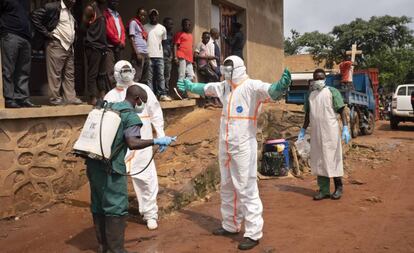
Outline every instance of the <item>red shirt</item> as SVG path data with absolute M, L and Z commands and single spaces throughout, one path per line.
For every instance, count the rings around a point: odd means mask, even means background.
M 352 76 L 353 74 L 352 61 L 344 61 L 339 65 L 341 76 L 342 74 L 342 82 L 352 82 L 353 80 Z
M 106 28 L 107 40 L 110 45 L 116 46 L 121 45 L 125 46 L 125 29 L 122 20 L 120 15 L 119 17 L 119 21 L 121 29 L 121 36 L 119 39 L 118 32 L 118 31 L 116 27 L 115 20 L 112 15 L 107 8 L 104 13 L 106 22 Z
M 193 61 L 193 38 L 191 33 L 181 32 L 179 32 L 175 34 L 174 39 L 174 44 L 178 45 L 176 58 L 180 58 L 184 59 L 187 61 L 192 63 Z

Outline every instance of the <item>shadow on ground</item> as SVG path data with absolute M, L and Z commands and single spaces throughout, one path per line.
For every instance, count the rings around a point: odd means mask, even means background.
M 377 129 L 384 131 L 389 131 L 393 132 L 402 131 L 414 131 L 414 126 L 413 124 L 407 125 L 409 124 L 400 124 L 396 130 L 391 129 L 389 124 L 383 124 Z
M 289 185 L 281 184 L 282 185 L 277 185 L 274 187 L 278 188 L 279 191 L 286 192 L 291 192 L 299 194 L 306 196 L 311 197 L 314 195 L 315 195 L 315 191 L 311 189 L 298 186 Z
M 95 236 L 95 229 L 92 227 L 85 229 L 81 232 L 69 239 L 69 240 L 65 241 L 65 243 L 70 245 L 80 250 L 81 251 L 93 251 L 95 252 L 97 250 L 98 246 Z
M 196 223 L 197 225 L 208 233 L 210 233 L 215 229 L 221 226 L 221 222 L 220 220 L 216 218 L 203 213 L 201 213 L 189 210 L 180 210 L 179 212 L 185 215 L 186 215 L 185 218 L 190 221 Z

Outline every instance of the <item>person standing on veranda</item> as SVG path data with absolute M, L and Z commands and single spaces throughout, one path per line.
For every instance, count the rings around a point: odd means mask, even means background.
M 36 10 L 32 13 L 32 22 L 39 38 L 41 35 L 41 47 L 46 46 L 46 63 L 50 97 L 48 102 L 52 105 L 77 104 L 82 104 L 82 101 L 76 97 L 75 84 L 74 45 L 76 34 L 76 22 L 71 12 L 76 0 L 62 0 L 57 2 L 48 3 L 43 7 Z
M 119 12 L 118 13 L 119 0 L 108 0 L 108 7 L 104 13 L 106 21 L 106 30 L 108 46 L 108 54 L 106 58 L 106 70 L 111 86 L 111 87 L 115 87 L 116 83 L 114 76 L 114 67 L 115 63 L 119 61 L 121 57 L 121 53 L 125 47 L 126 34 L 125 29 L 122 18 Z
M 168 96 L 168 91 L 167 87 L 165 83 L 164 72 L 164 67 L 163 46 L 162 42 L 167 40 L 167 31 L 165 27 L 158 22 L 159 14 L 158 10 L 152 8 L 149 12 L 149 18 L 150 22 L 144 26 L 144 28 L 148 34 L 148 38 L 147 42 L 148 48 L 148 52 L 150 59 L 150 66 L 149 71 L 148 86 L 152 88 L 153 92 L 159 97 L 160 101 L 169 101 L 173 100 Z

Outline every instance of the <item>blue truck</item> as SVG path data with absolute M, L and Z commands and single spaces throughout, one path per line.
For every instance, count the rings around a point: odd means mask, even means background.
M 341 83 L 341 74 L 329 74 L 326 79 L 326 85 L 337 88 L 340 91 L 349 110 L 350 129 L 353 138 L 356 138 L 359 134 L 368 135 L 373 133 L 375 127 L 375 123 L 378 113 L 378 97 L 377 93 L 378 85 L 378 70 L 373 69 L 359 71 L 354 73 L 352 87 L 344 87 Z M 304 104 L 306 95 L 309 91 L 310 87 L 308 83 L 304 84 L 303 82 L 298 85 L 293 84 L 287 93 L 286 99 L 286 103 L 293 104 Z

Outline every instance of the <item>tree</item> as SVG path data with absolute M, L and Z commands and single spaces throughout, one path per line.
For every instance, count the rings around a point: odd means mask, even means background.
M 325 34 L 317 31 L 312 32 L 303 34 L 300 38 L 297 39 L 297 44 L 307 52 L 313 55 L 313 59 L 319 64 L 324 60 L 330 61 L 330 56 L 334 42 L 334 38 L 329 34 Z
M 334 27 L 330 33 L 325 34 L 317 32 L 306 33 L 301 36 L 295 38 L 296 52 L 306 51 L 312 54 L 316 62 L 321 62 L 326 59 L 326 68 L 332 68 L 334 62 L 339 63 L 344 59 L 345 52 L 351 48 L 354 43 L 363 51 L 364 57 L 357 57 L 356 60 L 359 68 L 374 67 L 380 69 L 380 80 L 384 86 L 391 90 L 397 85 L 407 81 L 410 76 L 414 75 L 414 39 L 413 32 L 407 25 L 413 20 L 407 16 L 398 17 L 386 16 L 378 17 L 372 16 L 368 21 L 358 18 L 348 24 L 339 25 Z
M 297 40 L 301 35 L 296 30 L 292 29 L 291 31 L 290 29 L 291 35 L 291 37 L 285 38 L 284 43 L 284 49 L 285 55 L 294 55 L 299 53 L 300 46 L 297 44 Z
M 410 75 L 414 74 L 414 48 L 387 48 L 375 54 L 369 55 L 366 59 L 365 66 L 370 67 L 376 67 L 380 66 L 380 83 L 384 85 L 389 91 L 393 91 L 397 85 L 409 81 Z

